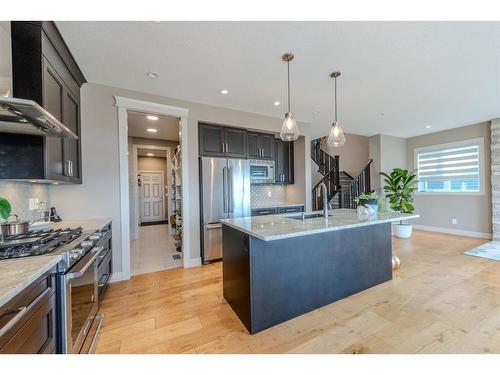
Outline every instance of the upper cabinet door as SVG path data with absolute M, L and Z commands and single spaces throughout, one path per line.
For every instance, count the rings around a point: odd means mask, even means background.
M 261 150 L 260 133 L 248 132 L 247 135 L 247 146 L 248 158 L 253 159 L 260 159 L 261 157 Z
M 294 144 L 293 140 L 288 142 L 283 142 L 283 183 L 288 184 L 294 184 Z
M 274 146 L 275 148 L 274 139 L 274 135 L 270 134 L 261 134 L 261 150 L 262 148 L 261 154 L 261 158 L 264 159 L 272 160 L 274 157 Z
M 216 125 L 200 124 L 199 127 L 199 155 L 216 156 L 224 156 L 224 128 Z
M 225 127 L 224 132 L 225 154 L 228 156 L 240 158 L 247 158 L 247 133 L 245 129 L 234 128 L 230 127 Z
M 255 159 L 263 159 L 272 160 L 274 157 L 274 146 L 275 148 L 274 139 L 274 135 L 265 133 L 248 132 L 248 158 Z
M 280 139 L 276 139 L 275 142 L 275 180 L 277 184 L 294 184 L 294 173 L 293 142 L 285 142 Z
M 65 90 L 64 94 L 63 109 L 63 116 L 65 125 L 80 138 L 78 140 L 70 139 L 64 139 L 63 144 L 63 173 L 72 183 L 81 183 L 81 163 L 80 156 L 81 154 L 80 149 L 81 145 L 80 118 L 79 104 L 77 99 L 72 96 L 69 91 Z
M 60 121 L 63 121 L 63 107 L 64 83 L 57 73 L 44 58 L 43 65 L 43 101 L 42 105 L 46 109 L 55 117 Z M 61 180 L 63 176 L 63 166 L 62 143 L 62 139 L 54 137 L 45 137 L 45 157 L 46 161 L 45 166 L 45 179 Z

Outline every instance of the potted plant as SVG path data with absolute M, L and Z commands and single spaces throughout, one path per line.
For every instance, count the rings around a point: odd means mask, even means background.
M 369 208 L 367 207 L 372 208 L 373 212 L 374 213 L 370 216 L 376 216 L 378 211 L 378 206 L 379 206 L 381 202 L 380 198 L 377 193 L 373 191 L 368 193 L 363 193 L 358 196 L 354 200 L 357 204 Z
M 395 211 L 402 213 L 414 213 L 414 206 L 413 206 L 415 187 L 417 182 L 415 172 L 399 168 L 394 168 L 389 174 L 382 172 L 379 174 L 386 178 L 384 180 L 386 184 L 382 189 L 386 192 L 386 196 L 389 200 L 390 208 Z M 394 233 L 397 238 L 409 238 L 412 233 L 412 225 L 404 222 L 401 220 L 399 224 L 394 224 Z
M 5 220 L 10 216 L 11 212 L 11 206 L 8 200 L 4 198 L 0 197 L 0 217 Z

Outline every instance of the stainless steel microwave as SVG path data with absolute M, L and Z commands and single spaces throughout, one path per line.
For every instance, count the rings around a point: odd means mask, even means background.
M 270 184 L 275 183 L 275 162 L 271 160 L 250 160 L 250 184 Z

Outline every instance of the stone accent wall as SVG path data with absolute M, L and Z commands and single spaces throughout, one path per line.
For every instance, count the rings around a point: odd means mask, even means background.
M 493 240 L 500 240 L 500 119 L 495 119 L 491 121 L 491 173 L 492 195 L 492 222 Z

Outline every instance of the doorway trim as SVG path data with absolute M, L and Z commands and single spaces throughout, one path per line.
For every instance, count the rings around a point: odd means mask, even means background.
M 115 105 L 118 109 L 118 132 L 119 154 L 120 190 L 120 208 L 122 260 L 122 270 L 121 274 L 114 275 L 113 281 L 130 279 L 131 273 L 130 240 L 130 216 L 129 183 L 128 144 L 127 117 L 127 111 L 130 110 L 166 116 L 180 118 L 180 137 L 182 165 L 182 174 L 185 180 L 189 174 L 188 143 L 188 121 L 189 109 L 130 98 L 118 96 L 114 96 L 115 100 Z M 191 260 L 189 235 L 185 235 L 182 242 L 183 268 L 192 267 L 200 264 L 197 260 Z M 189 199 L 182 199 L 182 212 L 188 215 L 190 211 Z M 191 233 L 190 220 L 183 220 L 184 233 Z M 182 184 L 182 194 L 185 198 L 189 196 L 187 184 Z

